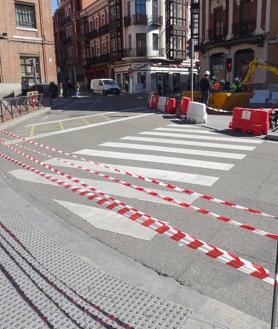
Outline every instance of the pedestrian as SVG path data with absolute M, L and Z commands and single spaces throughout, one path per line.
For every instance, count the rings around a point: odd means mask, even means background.
M 232 91 L 235 92 L 241 92 L 242 90 L 242 86 L 239 78 L 237 77 L 236 77 L 231 87 Z
M 63 97 L 63 84 L 61 81 L 59 84 L 59 97 Z
M 80 85 L 78 81 L 76 84 L 76 97 L 80 97 Z
M 161 96 L 162 87 L 162 83 L 161 80 L 158 80 L 156 86 L 157 91 L 159 96 Z
M 29 84 L 27 79 L 22 79 L 21 86 L 22 96 L 26 96 L 28 91 L 29 91 Z
M 201 99 L 202 97 L 201 102 L 207 106 L 208 106 L 209 100 L 212 90 L 211 84 L 210 81 L 210 73 L 209 71 L 205 71 L 204 75 L 201 79 L 200 83 Z
M 124 85 L 125 85 L 125 90 L 127 94 L 129 91 L 129 82 L 126 78 Z

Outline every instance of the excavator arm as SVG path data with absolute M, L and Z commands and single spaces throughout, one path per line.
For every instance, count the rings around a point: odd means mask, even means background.
M 246 74 L 241 83 L 244 85 L 244 84 L 248 84 L 256 69 L 259 68 L 263 69 L 278 75 L 278 67 L 276 66 L 261 62 L 256 59 L 255 59 L 249 63 L 248 69 Z

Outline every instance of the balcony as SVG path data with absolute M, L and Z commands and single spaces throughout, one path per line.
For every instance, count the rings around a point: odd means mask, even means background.
M 251 36 L 253 36 L 255 30 L 256 22 L 255 20 L 249 20 L 247 21 L 242 21 L 233 25 L 233 33 L 234 37 L 241 38 Z
M 65 38 L 63 42 L 64 45 L 68 45 L 68 44 L 72 43 L 73 40 L 72 37 L 67 37 L 69 38 Z
M 217 43 L 222 42 L 226 40 L 226 35 L 223 31 L 209 30 L 208 33 L 208 37 L 210 42 L 213 43 Z
M 87 59 L 87 65 L 93 65 L 97 64 L 106 63 L 110 61 L 110 54 L 103 54 L 98 56 L 97 56 Z
M 147 25 L 148 21 L 147 16 L 143 14 L 137 14 L 133 15 L 133 24 L 136 25 Z
M 131 16 L 125 16 L 124 19 L 124 27 L 127 27 L 131 25 Z
M 85 33 L 85 36 L 86 40 L 90 40 L 98 37 L 104 34 L 107 34 L 109 31 L 109 26 L 108 24 L 103 26 L 102 26 L 98 29 L 90 31 Z
M 151 58 L 159 57 L 163 57 L 167 54 L 166 53 L 165 49 L 161 48 L 157 50 L 153 50 L 152 48 L 131 48 L 129 49 L 124 49 L 123 53 L 123 57 L 153 57 Z
M 163 17 L 158 15 L 153 15 L 155 16 L 152 16 L 150 20 L 150 24 L 154 26 L 161 26 L 163 22 Z

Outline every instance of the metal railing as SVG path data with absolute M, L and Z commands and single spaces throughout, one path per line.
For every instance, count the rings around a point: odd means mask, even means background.
M 240 21 L 239 23 L 233 24 L 233 35 L 236 37 L 241 37 L 252 36 L 255 30 L 256 22 L 255 20 L 249 20 L 247 21 Z
M 0 100 L 0 118 L 1 122 L 7 121 L 31 112 L 38 110 L 43 107 L 42 102 L 43 95 L 41 94 L 36 94 L 34 93 L 33 95 L 23 96 L 11 98 L 8 98 Z

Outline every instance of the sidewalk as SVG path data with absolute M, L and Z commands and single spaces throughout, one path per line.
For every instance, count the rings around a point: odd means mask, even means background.
M 30 203 L 14 192 L 0 176 L 0 234 L 2 268 L 2 284 L 0 300 L 1 313 L 0 322 L 1 328 L 90 328 L 122 328 L 161 329 L 165 328 L 188 329 L 262 329 L 270 327 L 265 323 L 208 297 L 201 295 L 187 287 L 181 286 L 172 279 L 161 276 L 86 235 L 37 205 L 34 200 Z

